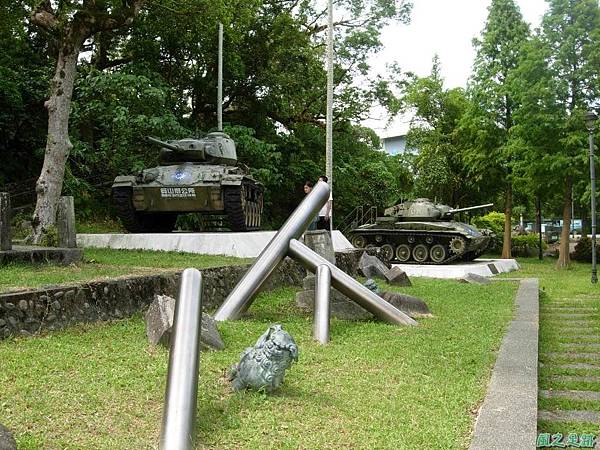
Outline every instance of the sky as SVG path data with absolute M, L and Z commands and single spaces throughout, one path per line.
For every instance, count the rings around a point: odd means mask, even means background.
M 394 24 L 383 29 L 381 38 L 385 48 L 371 59 L 373 74 L 385 73 L 387 63 L 397 62 L 403 71 L 411 71 L 420 76 L 427 76 L 431 72 L 432 60 L 436 52 L 440 58 L 442 75 L 445 81 L 445 88 L 465 87 L 471 72 L 474 56 L 472 40 L 480 34 L 485 24 L 490 0 L 413 0 L 413 7 L 410 25 Z M 408 118 L 399 118 L 386 128 L 387 119 L 383 111 L 373 111 L 372 118 L 363 124 L 374 129 L 382 136 L 404 132 L 408 129 Z M 531 24 L 532 29 L 538 27 L 542 16 L 546 9 L 545 0 L 516 0 L 525 20 Z

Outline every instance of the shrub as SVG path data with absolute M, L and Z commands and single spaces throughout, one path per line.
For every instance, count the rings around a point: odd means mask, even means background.
M 504 213 L 500 212 L 492 212 L 480 217 L 476 217 L 472 219 L 472 224 L 480 230 L 487 229 L 491 230 L 494 234 L 494 236 L 488 248 L 489 251 L 497 250 L 502 248 L 504 227 Z
M 574 251 L 571 256 L 573 260 L 591 262 L 591 257 L 592 243 L 590 238 L 586 236 L 583 236 L 576 245 Z M 597 242 L 596 249 L 596 254 L 600 256 L 600 246 Z
M 512 241 L 511 251 L 514 256 L 531 256 L 536 253 L 537 253 L 539 245 L 539 236 L 536 232 L 536 234 L 532 234 L 513 236 Z M 547 249 L 547 244 L 542 241 L 542 248 L 543 250 Z

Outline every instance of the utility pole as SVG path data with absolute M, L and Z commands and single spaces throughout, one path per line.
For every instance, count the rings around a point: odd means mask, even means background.
M 219 23 L 218 40 L 218 78 L 217 101 L 217 127 L 219 132 L 223 132 L 222 115 L 222 95 L 223 73 L 223 27 L 222 23 Z
M 332 131 L 333 109 L 333 0 L 328 0 L 328 23 L 327 46 L 327 98 L 326 121 L 326 172 L 331 194 L 333 191 L 333 174 L 332 169 L 333 159 L 332 155 L 333 151 L 332 146 Z M 329 222 L 331 232 L 333 230 L 333 214 L 331 211 Z M 331 208 L 334 208 L 332 203 Z

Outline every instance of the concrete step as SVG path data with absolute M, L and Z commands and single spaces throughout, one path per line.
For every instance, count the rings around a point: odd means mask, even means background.
M 583 382 L 596 383 L 600 383 L 600 376 L 585 376 L 563 375 L 555 375 L 557 376 L 552 376 L 548 378 L 550 381 L 565 382 Z
M 552 422 L 575 422 L 598 423 L 600 422 L 600 411 L 561 410 L 557 411 L 538 411 L 538 420 L 542 420 Z
M 560 320 L 564 319 L 585 320 L 596 320 L 600 319 L 600 318 L 597 314 L 585 313 L 571 313 L 573 312 L 565 313 L 557 313 L 551 312 L 553 313 L 542 313 L 544 317 L 542 318 L 545 320 Z
M 548 358 L 558 358 L 579 359 L 585 359 L 600 360 L 600 353 L 585 353 L 563 352 L 547 352 L 542 354 L 543 357 Z
M 600 392 L 592 391 L 565 390 L 540 390 L 539 395 L 541 398 L 552 399 L 558 398 L 563 399 L 577 400 L 592 401 L 600 401 Z
M 580 363 L 561 364 L 549 363 L 541 363 L 539 367 L 548 368 L 552 368 L 564 370 L 572 370 L 570 369 L 579 370 L 589 370 L 596 371 L 600 370 L 600 364 Z
M 572 349 L 574 350 L 582 348 L 585 348 L 596 349 L 600 350 L 600 343 L 593 342 L 590 342 L 586 343 L 560 343 L 560 346 L 566 350 Z
M 600 335 L 594 334 L 578 334 L 576 335 L 567 335 L 559 336 L 558 341 L 561 342 L 577 342 L 575 343 L 586 341 L 586 342 L 591 341 L 600 341 Z

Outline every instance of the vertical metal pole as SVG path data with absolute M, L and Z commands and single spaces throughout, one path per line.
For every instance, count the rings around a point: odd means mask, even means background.
M 592 126 L 589 131 L 589 147 L 590 165 L 591 187 L 591 198 L 592 242 L 592 266 L 591 283 L 597 283 L 596 254 L 596 196 L 595 169 L 594 146 L 594 129 Z
M 370 312 L 375 316 L 392 324 L 405 325 L 417 325 L 416 321 L 377 295 L 347 274 L 300 242 L 293 238 L 289 243 L 289 254 L 307 269 L 314 273 L 320 265 L 325 265 L 331 270 L 331 282 L 332 286 Z
M 253 297 L 258 291 L 263 283 L 287 254 L 290 240 L 299 238 L 316 215 L 329 198 L 329 188 L 327 183 L 319 181 L 291 215 L 278 232 L 264 249 L 215 314 L 214 319 L 218 321 L 233 320 L 238 318 L 241 313 L 249 307 Z
M 222 96 L 223 74 L 223 27 L 222 23 L 219 23 L 218 42 L 218 79 L 217 102 L 217 119 L 218 123 L 217 125 L 218 131 L 223 131 L 222 116 Z
M 179 295 L 175 308 L 168 369 L 165 402 L 159 447 L 160 450 L 190 450 L 194 448 L 194 441 L 199 360 L 202 309 L 201 293 L 202 289 L 202 275 L 197 269 L 186 269 L 182 274 Z
M 333 110 L 333 24 L 333 0 L 328 0 L 328 23 L 327 46 L 327 97 L 326 120 L 326 174 L 331 192 L 333 192 L 333 174 L 332 167 L 333 163 L 332 132 Z M 333 213 L 331 210 L 329 221 L 330 233 L 333 228 Z M 331 207 L 333 210 L 333 202 Z
M 574 211 L 574 184 L 572 185 L 571 194 L 571 232 L 573 240 L 575 238 L 575 234 Z
M 538 227 L 539 239 L 538 255 L 539 261 L 543 259 L 542 236 L 542 221 L 541 202 L 541 198 L 539 194 L 536 197 L 536 203 Z
M 319 265 L 316 272 L 315 289 L 314 319 L 313 322 L 313 338 L 321 344 L 327 344 L 329 340 L 330 301 L 331 281 L 331 272 L 328 266 L 324 265 Z

